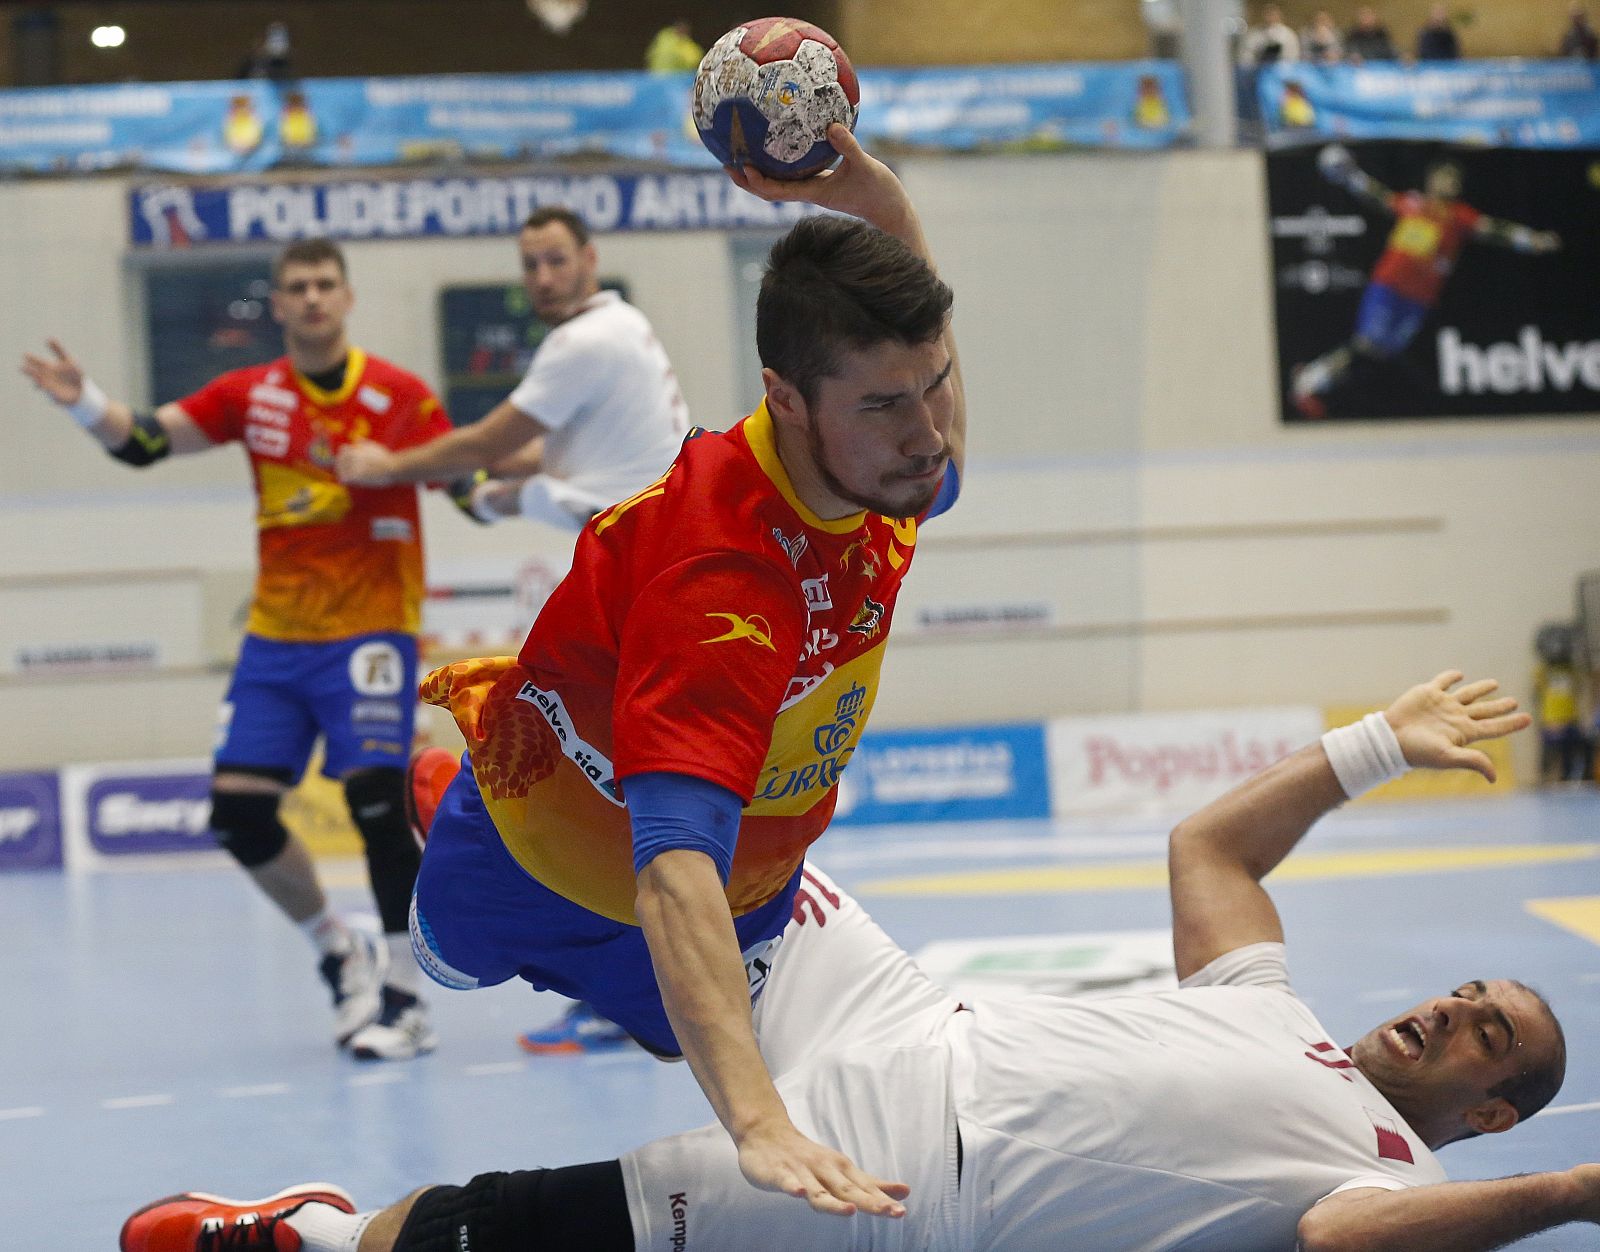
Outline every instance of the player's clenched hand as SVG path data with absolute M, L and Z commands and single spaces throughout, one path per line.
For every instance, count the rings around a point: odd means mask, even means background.
M 909 211 L 909 196 L 892 170 L 865 151 L 847 126 L 836 122 L 828 128 L 827 137 L 842 159 L 838 166 L 805 179 L 783 180 L 767 177 L 749 165 L 725 168 L 734 183 L 768 201 L 802 201 L 855 216 L 892 231 L 893 224 L 879 219 Z
M 375 487 L 388 485 L 394 457 L 390 450 L 372 441 L 361 440 L 350 443 L 339 449 L 335 458 L 335 471 L 341 482 L 349 485 Z
M 1397 699 L 1385 712 L 1385 717 L 1394 731 L 1407 762 L 1416 767 L 1440 769 L 1461 768 L 1473 770 L 1492 782 L 1496 776 L 1493 764 L 1486 754 L 1467 745 L 1508 734 L 1529 726 L 1532 718 L 1516 711 L 1518 702 L 1508 697 L 1492 698 L 1499 684 L 1493 679 L 1476 680 L 1450 691 L 1463 677 L 1462 672 L 1451 670 L 1439 674 L 1431 681 L 1414 687 Z
M 59 405 L 72 406 L 82 397 L 84 377 L 83 370 L 57 340 L 47 340 L 53 358 L 48 360 L 31 354 L 24 354 L 22 371 L 34 384 Z
M 843 1154 L 806 1138 L 789 1122 L 752 1129 L 738 1143 L 739 1165 L 746 1179 L 756 1187 L 805 1199 L 819 1212 L 843 1216 L 853 1215 L 857 1210 L 870 1215 L 898 1218 L 905 1215 L 903 1201 L 911 1190 L 904 1184 L 884 1181 L 868 1175 Z

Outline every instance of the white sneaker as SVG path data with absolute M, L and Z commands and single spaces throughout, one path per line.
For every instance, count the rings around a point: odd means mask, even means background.
M 351 930 L 353 945 L 350 952 L 342 956 L 331 954 L 324 957 L 318 969 L 331 991 L 336 1012 L 335 1035 L 338 1046 L 345 1046 L 360 1029 L 375 1020 L 382 1010 L 381 991 L 388 964 L 388 955 L 385 947 L 365 931 Z
M 425 1004 L 420 998 L 391 985 L 384 985 L 381 992 L 382 1008 L 376 1019 L 363 1027 L 350 1039 L 348 1046 L 353 1056 L 361 1060 L 407 1060 L 435 1050 L 438 1040 L 431 1027 Z

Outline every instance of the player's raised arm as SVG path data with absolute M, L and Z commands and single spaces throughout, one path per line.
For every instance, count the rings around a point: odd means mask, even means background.
M 1394 194 L 1392 190 L 1359 167 L 1348 150 L 1338 143 L 1322 148 L 1317 159 L 1318 167 L 1325 178 L 1361 199 L 1388 212 L 1393 212 Z
M 1523 1237 L 1575 1221 L 1600 1223 L 1600 1164 L 1582 1164 L 1573 1169 L 1480 1181 L 1453 1182 L 1398 1190 L 1354 1189 L 1330 1196 L 1304 1214 L 1297 1231 L 1299 1252 L 1407 1252 L 1425 1248 L 1432 1252 L 1489 1252 Z
M 115 458 L 135 467 L 145 467 L 169 455 L 198 452 L 215 446 L 202 429 L 176 404 L 166 404 L 152 413 L 136 413 L 131 407 L 107 396 L 57 340 L 50 339 L 48 357 L 24 354 L 21 371 L 49 398 L 62 408 Z
M 937 267 L 909 194 L 894 172 L 864 149 L 847 126 L 837 122 L 828 129 L 827 138 L 842 158 L 836 167 L 804 179 L 782 180 L 767 177 L 750 165 L 724 168 L 733 182 L 765 200 L 810 203 L 859 218 L 898 238 L 937 272 Z M 943 338 L 952 366 L 948 382 L 954 393 L 954 415 L 949 437 L 950 453 L 958 476 L 963 475 L 967 414 L 965 394 L 953 330 L 947 327 Z
M 1449 670 L 1401 695 L 1385 712 L 1332 732 L 1229 791 L 1174 828 L 1168 845 L 1175 959 L 1179 978 L 1186 978 L 1228 951 L 1256 942 L 1282 942 L 1279 914 L 1260 881 L 1290 853 L 1316 821 L 1345 800 L 1414 768 L 1474 770 L 1493 782 L 1493 762 L 1470 744 L 1511 733 L 1531 723 L 1510 698 L 1494 698 L 1495 680 L 1479 680 L 1452 690 L 1463 675 Z

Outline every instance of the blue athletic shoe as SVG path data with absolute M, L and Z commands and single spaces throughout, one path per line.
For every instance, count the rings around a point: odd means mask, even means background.
M 545 1028 L 519 1035 L 518 1043 L 523 1050 L 536 1055 L 587 1054 L 616 1051 L 635 1045 L 631 1037 L 620 1027 L 601 1016 L 587 1003 L 576 1001 L 557 1022 Z

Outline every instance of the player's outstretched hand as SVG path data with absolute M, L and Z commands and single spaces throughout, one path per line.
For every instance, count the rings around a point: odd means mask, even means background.
M 851 130 L 840 122 L 829 126 L 826 137 L 842 158 L 837 167 L 797 181 L 768 178 L 752 166 L 724 167 L 734 183 L 767 201 L 799 201 L 855 216 L 891 231 L 910 208 L 910 199 L 895 173 L 861 147 Z
M 902 1218 L 906 1211 L 902 1202 L 910 1194 L 908 1185 L 881 1180 L 868 1175 L 843 1154 L 810 1140 L 786 1121 L 780 1126 L 754 1129 L 746 1133 L 738 1145 L 739 1165 L 746 1179 L 756 1187 L 804 1199 L 818 1212 L 850 1217 L 858 1210 L 869 1215 Z
M 335 471 L 341 482 L 347 485 L 374 487 L 389 485 L 393 456 L 390 450 L 373 441 L 359 440 L 347 444 L 338 450 L 335 459 Z
M 1461 672 L 1450 669 L 1402 694 L 1385 712 L 1385 717 L 1394 731 L 1407 762 L 1415 767 L 1438 769 L 1460 768 L 1474 770 L 1492 783 L 1497 775 L 1488 755 L 1467 745 L 1513 733 L 1532 724 L 1529 715 L 1517 712 L 1517 701 L 1509 697 L 1493 698 L 1499 684 L 1493 679 L 1476 680 L 1451 691 L 1465 677 Z
M 51 399 L 59 405 L 70 406 L 76 403 L 82 395 L 85 374 L 82 369 L 57 340 L 51 338 L 47 343 L 52 356 L 49 360 L 29 353 L 24 354 L 22 372 Z

